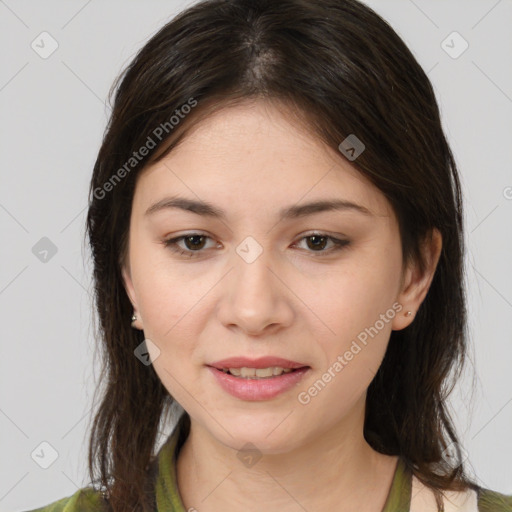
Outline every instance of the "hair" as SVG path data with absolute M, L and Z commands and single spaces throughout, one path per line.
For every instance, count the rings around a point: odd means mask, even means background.
M 153 35 L 114 82 L 109 98 L 115 93 L 112 111 L 94 167 L 90 185 L 86 232 L 92 251 L 95 307 L 100 319 L 96 334 L 101 341 L 102 361 L 101 382 L 106 381 L 89 439 L 89 474 L 108 491 L 110 508 L 115 511 L 152 510 L 150 476 L 147 469 L 153 457 L 160 426 L 174 402 L 151 366 L 142 365 L 133 352 L 144 339 L 143 332 L 130 327 L 132 305 L 124 287 L 121 271 L 127 252 L 131 206 L 137 178 L 142 169 L 166 156 L 186 135 L 191 128 L 214 111 L 246 101 L 263 100 L 284 106 L 315 136 L 344 157 L 337 146 L 352 133 L 365 144 L 365 151 L 351 164 L 386 196 L 398 220 L 404 263 L 413 260 L 425 269 L 421 249 L 436 228 L 442 235 L 443 246 L 431 286 L 412 323 L 404 330 L 392 332 L 384 359 L 367 391 L 364 436 L 372 447 L 383 454 L 399 455 L 417 478 L 433 490 L 440 505 L 443 491 L 476 488 L 465 472 L 464 464 L 446 464 L 445 450 L 458 439 L 445 401 L 464 367 L 467 339 L 463 260 L 464 247 L 461 187 L 454 158 L 442 129 L 438 105 L 429 78 L 396 32 L 374 11 L 355 0 L 206 0 L 189 7 Z M 136 153 L 142 146 L 153 147 L 146 155 Z

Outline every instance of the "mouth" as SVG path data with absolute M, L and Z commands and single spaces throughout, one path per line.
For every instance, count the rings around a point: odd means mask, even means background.
M 298 370 L 311 368 L 305 364 L 275 356 L 268 356 L 252 359 L 241 356 L 237 356 L 217 361 L 208 365 L 206 365 L 237 378 L 248 379 L 267 379 L 281 376 L 281 375 L 295 372 Z
M 311 367 L 302 363 L 274 356 L 268 356 L 255 359 L 244 357 L 233 357 L 214 362 L 205 366 L 213 376 L 215 381 L 224 391 L 238 399 L 249 401 L 257 401 L 270 400 L 294 388 L 310 373 Z
M 286 374 L 295 372 L 301 369 L 306 369 L 310 367 L 306 366 L 297 368 L 286 368 L 275 366 L 274 367 L 260 368 L 243 367 L 237 368 L 216 368 L 217 370 L 237 378 L 255 380 L 264 379 L 268 379 Z

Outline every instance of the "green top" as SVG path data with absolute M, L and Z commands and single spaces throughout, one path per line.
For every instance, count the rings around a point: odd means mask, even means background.
M 181 498 L 177 487 L 176 466 L 176 458 L 187 434 L 183 430 L 183 422 L 179 421 L 175 428 L 156 456 L 157 469 L 155 484 L 155 489 L 157 512 L 187 512 Z M 412 474 L 406 467 L 404 461 L 401 457 L 398 462 L 383 512 L 410 512 L 410 508 L 412 488 Z M 78 512 L 97 511 L 103 499 L 99 490 L 95 490 L 91 487 L 86 487 L 78 490 L 75 494 L 29 512 Z M 512 496 L 502 494 L 486 489 L 478 488 L 478 512 L 512 512 Z

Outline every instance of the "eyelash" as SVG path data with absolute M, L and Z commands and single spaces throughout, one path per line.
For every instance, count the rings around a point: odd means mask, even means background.
M 197 236 L 201 236 L 207 238 L 212 238 L 200 233 L 192 232 L 190 233 L 163 241 L 164 246 L 176 253 L 191 258 L 193 258 L 198 256 L 205 251 L 201 249 L 196 251 L 182 249 L 176 244 L 186 238 Z M 308 238 L 315 237 L 326 238 L 333 242 L 334 246 L 327 250 L 315 251 L 306 251 L 315 254 L 315 257 L 322 257 L 323 255 L 327 255 L 340 250 L 350 245 L 350 241 L 336 238 L 324 233 L 314 232 L 302 237 L 300 241 Z

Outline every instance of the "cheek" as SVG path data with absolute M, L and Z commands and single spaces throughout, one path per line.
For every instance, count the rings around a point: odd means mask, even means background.
M 144 324 L 144 331 L 146 336 L 165 343 L 167 339 L 172 338 L 174 333 L 180 328 L 180 320 L 186 312 L 187 305 L 176 291 L 175 283 L 169 283 L 165 280 L 160 278 L 153 281 L 150 279 L 146 280 L 140 288 L 139 295 L 139 308 Z
M 361 256 L 332 269 L 318 280 L 315 288 L 311 288 L 311 282 L 297 293 L 304 297 L 307 304 L 320 321 L 324 339 L 337 339 L 342 345 L 365 329 L 375 324 L 383 314 L 392 307 L 397 295 L 400 276 L 400 261 L 393 257 L 385 258 L 366 257 L 363 253 Z
M 321 408 L 321 401 L 333 403 L 334 410 L 340 412 L 338 407 L 350 407 L 363 395 L 378 369 L 386 352 L 394 316 L 399 313 L 392 307 L 396 299 L 400 277 L 401 261 L 398 246 L 379 257 L 376 249 L 359 253 L 357 259 L 347 259 L 345 265 L 336 271 L 332 271 L 322 279 L 322 285 L 317 294 L 309 293 L 308 306 L 321 317 L 323 326 L 321 332 L 316 331 L 315 338 L 323 355 L 323 365 L 308 385 L 322 390 L 323 398 L 315 400 L 318 407 L 316 414 L 324 415 L 327 422 L 330 417 L 330 408 Z M 313 394 L 318 391 L 312 389 Z
M 169 394 L 188 410 L 193 409 L 194 405 L 189 393 L 194 389 L 195 353 L 202 322 L 199 316 L 205 314 L 201 299 L 207 291 L 206 285 L 202 286 L 199 280 L 194 280 L 191 286 L 187 286 L 187 281 L 181 272 L 170 272 L 168 266 L 158 263 L 151 265 L 149 260 L 145 260 L 148 264 L 140 267 L 138 293 L 140 313 L 144 323 L 144 336 L 155 344 L 159 351 L 157 357 L 151 357 L 154 370 Z
M 201 307 L 201 300 L 214 284 L 213 276 L 206 274 L 191 273 L 192 266 L 183 263 L 175 264 L 160 244 L 150 244 L 146 242 L 146 249 L 134 250 L 132 258 L 132 271 L 138 299 L 139 310 L 144 322 L 144 331 L 148 337 L 152 336 L 164 343 L 173 342 L 181 340 L 186 343 L 192 334 L 190 330 L 193 319 L 205 313 Z
M 374 377 L 385 355 L 391 331 L 392 321 L 397 312 L 393 307 L 395 296 L 395 282 L 389 278 L 389 273 L 383 280 L 380 272 L 372 272 L 362 264 L 360 271 L 336 276 L 326 281 L 330 283 L 324 294 L 319 294 L 311 304 L 311 310 L 322 312 L 322 322 L 330 328 L 315 333 L 315 341 L 320 350 L 323 362 L 312 377 L 298 392 L 302 394 L 298 401 L 306 407 L 305 412 L 316 418 L 321 418 L 325 424 L 330 424 L 348 412 L 363 396 Z

